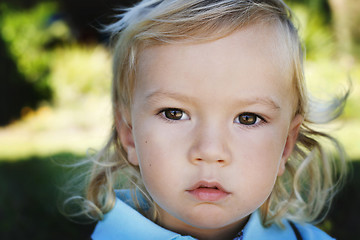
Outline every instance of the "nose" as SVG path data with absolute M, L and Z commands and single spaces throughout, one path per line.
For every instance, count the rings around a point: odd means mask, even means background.
M 228 165 L 231 161 L 231 153 L 229 145 L 230 139 L 230 134 L 226 130 L 226 128 L 213 124 L 207 124 L 205 125 L 198 126 L 194 132 L 189 153 L 189 157 L 190 161 L 194 164 L 199 164 L 203 162 L 210 163 L 217 163 L 223 166 Z

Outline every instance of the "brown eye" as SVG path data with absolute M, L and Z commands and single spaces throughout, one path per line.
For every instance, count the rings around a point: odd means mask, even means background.
M 163 115 L 168 119 L 173 120 L 181 120 L 185 114 L 182 110 L 176 109 L 167 109 L 163 111 Z
M 238 120 L 235 122 L 237 122 L 244 125 L 253 125 L 257 123 L 260 119 L 256 114 L 250 113 L 244 113 L 240 115 L 239 115 L 236 120 Z

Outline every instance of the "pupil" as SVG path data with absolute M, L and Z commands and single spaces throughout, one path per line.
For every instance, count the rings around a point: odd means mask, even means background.
M 165 112 L 166 117 L 170 119 L 177 120 L 181 119 L 182 115 L 182 112 L 179 110 L 169 110 Z
M 240 118 L 240 122 L 247 125 L 254 124 L 256 120 L 255 116 L 247 114 L 248 115 L 242 115 Z

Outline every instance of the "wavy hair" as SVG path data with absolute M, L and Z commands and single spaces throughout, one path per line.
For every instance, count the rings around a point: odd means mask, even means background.
M 116 128 L 119 118 L 128 119 L 130 115 L 132 100 L 136 77 L 137 58 L 143 49 L 155 45 L 190 42 L 204 42 L 219 39 L 251 24 L 260 23 L 272 24 L 278 28 L 287 45 L 292 73 L 291 80 L 296 91 L 298 100 L 295 111 L 304 117 L 304 121 L 301 127 L 294 150 L 286 165 L 285 174 L 277 179 L 275 186 L 270 196 L 260 208 L 263 226 L 267 226 L 273 223 L 281 224 L 283 218 L 299 222 L 313 222 L 320 219 L 324 214 L 346 173 L 346 164 L 344 154 L 341 147 L 335 139 L 321 131 L 315 130 L 317 125 L 326 123 L 336 118 L 341 114 L 347 95 L 335 98 L 329 102 L 320 102 L 308 94 L 305 84 L 303 66 L 303 48 L 296 28 L 293 23 L 293 17 L 291 11 L 283 1 L 279 0 L 144 0 L 118 15 L 116 22 L 106 27 L 105 31 L 111 32 L 113 47 L 113 71 L 112 92 L 113 118 L 114 124 L 109 141 L 103 149 L 94 157 L 87 161 L 93 163 L 85 190 L 84 197 L 77 196 L 69 198 L 65 204 L 81 199 L 82 210 L 72 215 L 86 214 L 95 220 L 101 219 L 103 215 L 112 209 L 115 203 L 114 189 L 119 187 L 119 176 L 125 177 L 130 184 L 126 186 L 135 189 L 133 199 L 137 202 L 136 193 L 142 192 L 151 205 L 152 201 L 142 182 L 138 167 L 133 166 L 128 162 L 126 152 L 120 142 Z M 152 208 L 143 214 L 155 222 L 157 215 L 154 203 Z M 338 155 L 334 158 L 334 152 L 328 151 L 328 145 L 324 139 L 331 143 Z M 138 211 L 143 212 L 138 204 Z

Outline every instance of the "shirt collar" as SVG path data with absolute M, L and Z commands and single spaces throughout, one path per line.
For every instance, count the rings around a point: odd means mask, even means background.
M 152 239 L 156 240 L 177 239 L 192 240 L 196 238 L 188 236 L 182 236 L 179 234 L 166 229 L 158 225 L 145 217 L 130 206 L 133 204 L 129 204 L 129 196 L 128 192 L 119 194 L 117 191 L 117 196 L 121 196 L 122 200 L 116 197 L 116 202 L 114 208 L 104 216 L 104 219 L 98 223 L 91 238 L 95 240 L 136 239 Z M 251 215 L 249 220 L 244 229 L 243 240 L 254 240 L 259 239 L 276 240 L 281 239 L 296 240 L 296 236 L 291 229 L 288 222 L 284 221 L 285 228 L 283 229 L 274 224 L 267 228 L 264 228 L 261 222 L 259 210 Z

